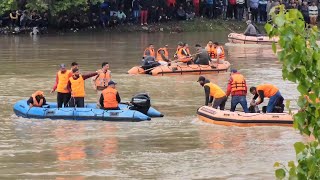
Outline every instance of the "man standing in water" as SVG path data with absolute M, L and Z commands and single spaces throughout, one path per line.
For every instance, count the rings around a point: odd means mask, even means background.
M 200 85 L 204 87 L 205 93 L 205 105 L 208 106 L 210 102 L 211 104 L 214 98 L 214 101 L 212 105 L 212 107 L 216 109 L 220 106 L 220 110 L 224 110 L 227 99 L 227 97 L 225 93 L 220 87 L 213 83 L 212 83 L 204 77 L 202 76 L 200 76 L 197 82 L 199 82 Z
M 107 62 L 103 62 L 101 66 L 102 68 L 96 72 L 98 72 L 98 75 L 93 77 L 92 80 L 93 86 L 96 91 L 97 95 L 97 106 L 100 107 L 100 102 L 99 102 L 101 94 L 102 91 L 107 88 L 108 84 L 108 83 L 111 79 L 111 71 L 109 69 L 109 63 Z

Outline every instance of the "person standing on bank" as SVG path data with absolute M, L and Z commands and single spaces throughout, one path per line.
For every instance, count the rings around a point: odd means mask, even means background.
M 121 101 L 120 95 L 119 94 L 115 87 L 116 83 L 113 81 L 109 81 L 108 86 L 107 88 L 103 90 L 100 96 L 100 103 L 101 107 L 104 107 L 101 109 L 108 110 L 120 110 L 119 106 L 118 106 Z
M 76 107 L 81 108 L 79 107 L 84 107 L 85 87 L 85 83 L 84 81 L 89 78 L 97 75 L 98 73 L 99 72 L 91 73 L 83 75 L 80 74 L 79 69 L 76 68 L 72 70 L 73 75 L 69 79 L 67 86 L 67 88 L 71 93 L 71 97 L 69 103 L 69 107 Z
M 197 82 L 199 82 L 200 85 L 204 87 L 205 93 L 205 105 L 207 106 L 213 101 L 212 107 L 216 109 L 218 109 L 219 106 L 220 108 L 220 110 L 224 110 L 227 99 L 227 97 L 225 93 L 220 87 L 215 84 L 210 82 L 209 80 L 202 76 L 200 76 Z M 214 98 L 214 102 L 213 100 Z
M 58 71 L 56 76 L 56 80 L 55 84 L 50 93 L 52 93 L 55 91 L 57 91 L 57 107 L 60 108 L 64 107 L 68 107 L 68 103 L 71 97 L 71 94 L 69 90 L 67 89 L 66 89 L 68 82 L 69 78 L 72 76 L 72 72 L 69 70 L 67 70 L 65 64 L 61 64 L 60 66 L 60 70 Z
M 234 112 L 236 108 L 237 104 L 241 103 L 240 104 L 242 107 L 245 113 L 248 113 L 249 111 L 247 105 L 246 94 L 247 96 L 247 85 L 244 76 L 237 71 L 236 69 L 232 69 L 231 71 L 230 78 L 228 83 L 226 96 L 229 97 L 230 93 L 231 95 L 231 107 L 230 111 Z
M 111 71 L 109 69 L 109 63 L 107 62 L 103 62 L 101 66 L 102 68 L 96 72 L 98 72 L 98 75 L 93 77 L 92 80 L 93 85 L 95 90 L 96 90 L 97 96 L 97 103 L 98 107 L 100 107 L 100 103 L 99 102 L 101 94 L 102 91 L 107 88 L 108 84 L 108 83 L 111 79 Z

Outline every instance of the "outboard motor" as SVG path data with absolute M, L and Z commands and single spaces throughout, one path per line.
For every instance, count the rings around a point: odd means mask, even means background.
M 132 110 L 136 110 L 144 114 L 147 114 L 148 111 L 151 106 L 150 97 L 145 93 L 139 93 L 132 97 L 131 102 L 130 102 L 133 106 L 129 108 Z

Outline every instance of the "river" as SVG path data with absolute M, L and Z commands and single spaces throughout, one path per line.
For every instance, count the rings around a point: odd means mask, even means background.
M 277 161 L 284 162 L 295 159 L 293 142 L 303 140 L 299 133 L 288 127 L 253 127 L 247 128 L 229 127 L 207 124 L 197 119 L 196 111 L 204 102 L 203 88 L 196 82 L 198 75 L 152 77 L 144 74 L 132 76 L 125 73 L 133 66 L 139 64 L 142 52 L 149 43 L 154 43 L 156 48 L 169 43 L 171 56 L 178 41 L 182 40 L 190 44 L 191 51 L 195 51 L 193 47 L 197 42 L 204 45 L 211 39 L 226 44 L 227 33 L 183 33 L 179 34 L 111 33 L 107 34 L 85 34 L 58 36 L 0 36 L 0 91 L 1 95 L 0 134 L 0 179 L 73 179 L 77 180 L 88 179 L 275 179 L 273 164 Z M 83 73 L 97 70 L 105 60 L 110 63 L 113 79 L 118 83 L 117 87 L 123 100 L 128 101 L 137 92 L 148 92 L 152 99 L 152 105 L 166 115 L 164 118 L 156 118 L 148 122 L 133 123 L 94 121 L 87 121 L 41 120 L 18 118 L 12 111 L 13 104 L 20 99 L 26 99 L 36 90 L 43 90 L 48 100 L 55 101 L 56 94 L 49 94 L 55 80 L 55 75 L 61 62 L 69 65 L 74 61 L 78 62 Z M 242 46 L 225 46 L 228 52 L 227 57 L 233 67 L 245 75 L 249 87 L 263 83 L 271 83 L 279 87 L 285 99 L 294 100 L 291 104 L 295 107 L 294 101 L 298 96 L 295 85 L 282 79 L 281 72 L 281 65 L 273 54 L 270 46 Z M 229 73 L 206 75 L 211 80 L 226 89 Z M 96 96 L 89 83 L 86 81 L 86 102 L 95 101 Z M 226 107 L 230 108 L 230 97 Z M 253 96 L 248 95 L 248 100 Z

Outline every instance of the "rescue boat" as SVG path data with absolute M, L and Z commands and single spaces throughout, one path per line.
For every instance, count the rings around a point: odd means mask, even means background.
M 50 119 L 76 120 L 92 120 L 115 121 L 147 121 L 151 120 L 151 117 L 164 117 L 161 113 L 152 107 L 150 105 L 150 98 L 142 94 L 138 94 L 131 99 L 131 104 L 119 104 L 120 110 L 106 110 L 100 109 L 96 107 L 96 103 L 88 103 L 82 108 L 67 107 L 65 108 L 57 108 L 57 103 L 49 102 L 45 105 L 41 107 L 35 107 L 29 108 L 29 105 L 27 104 L 27 100 L 21 100 L 16 103 L 13 107 L 15 114 L 20 117 L 28 118 L 45 119 L 45 118 Z
M 228 35 L 228 39 L 230 43 L 241 44 L 272 44 L 273 42 L 277 43 L 279 39 L 278 37 L 274 37 L 270 39 L 268 36 L 247 36 L 243 34 L 235 33 L 231 33 Z
M 287 113 L 252 113 L 236 112 L 224 111 L 216 109 L 206 106 L 201 106 L 197 111 L 198 118 L 203 121 L 208 123 L 220 125 L 231 126 L 247 127 L 254 126 L 292 126 L 293 122 L 293 116 Z
M 160 76 L 167 75 L 175 75 L 196 74 L 196 75 L 203 74 L 210 74 L 214 73 L 227 72 L 231 64 L 227 61 L 223 61 L 223 63 L 217 65 L 204 65 L 192 64 L 188 65 L 184 63 L 176 64 L 170 65 L 172 66 L 163 65 L 152 68 L 149 72 L 144 70 L 141 66 L 136 66 L 132 68 L 128 71 L 128 74 L 149 74 L 155 76 L 162 75 Z

